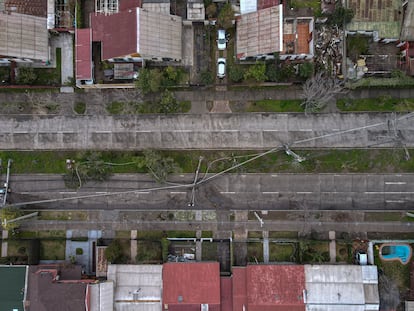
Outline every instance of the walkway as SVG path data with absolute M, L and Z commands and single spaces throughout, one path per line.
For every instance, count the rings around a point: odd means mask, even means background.
M 27 116 L 23 115 L 0 115 L 0 150 L 123 150 L 164 149 L 221 149 L 240 150 L 267 149 L 288 144 L 296 148 L 366 148 L 371 146 L 380 147 L 395 147 L 396 142 L 393 128 L 388 125 L 394 121 L 395 116 L 390 113 L 362 113 L 332 114 L 276 114 L 266 113 L 232 114 L 216 113 L 212 114 L 198 114 L 114 116 L 88 116 L 72 117 L 44 115 Z M 407 147 L 414 147 L 412 120 L 414 115 L 398 117 L 397 129 Z

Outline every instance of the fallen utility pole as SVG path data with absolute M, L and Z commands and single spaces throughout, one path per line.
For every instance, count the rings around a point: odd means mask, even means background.
M 9 188 L 9 181 L 10 171 L 12 160 L 10 159 L 9 158 L 7 166 L 6 181 L 0 189 L 0 207 L 2 207 L 6 205 L 7 197 L 7 195 L 10 189 Z M 1 158 L 0 160 L 0 170 L 1 168 Z

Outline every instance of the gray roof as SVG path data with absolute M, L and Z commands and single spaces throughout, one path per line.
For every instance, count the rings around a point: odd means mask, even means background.
M 365 310 L 365 305 L 379 305 L 377 266 L 341 265 L 305 265 L 306 299 L 306 303 L 310 310 L 317 310 L 321 311 L 326 310 L 346 310 L 347 306 L 352 306 L 352 311 Z
M 114 286 L 113 282 L 110 281 L 101 283 L 93 284 L 89 284 L 90 296 L 90 311 L 113 311 L 113 306 L 114 302 L 113 298 L 114 292 Z
M 414 0 L 408 1 L 407 6 L 405 10 L 404 21 L 402 26 L 401 35 L 401 40 L 412 41 L 414 41 L 414 1 L 412 1 Z
M 113 281 L 115 288 L 114 292 L 115 310 L 118 311 L 162 311 L 162 265 L 108 265 L 108 270 L 107 279 Z
M 47 18 L 40 17 L 15 13 L 5 14 L 0 12 L 0 55 L 22 58 L 27 58 L 46 61 L 48 58 L 48 39 Z

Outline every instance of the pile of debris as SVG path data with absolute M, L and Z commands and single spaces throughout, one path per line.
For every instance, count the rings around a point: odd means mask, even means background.
M 321 69 L 331 73 L 333 76 L 337 76 L 342 75 L 342 71 L 343 45 L 343 37 L 344 33 L 341 29 L 336 26 L 321 25 L 318 29 L 316 33 L 315 52 L 315 61 L 318 67 Z

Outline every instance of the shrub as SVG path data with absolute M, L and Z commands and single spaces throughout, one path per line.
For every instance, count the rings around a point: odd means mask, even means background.
M 234 66 L 230 66 L 229 71 L 229 77 L 232 82 L 239 82 L 243 81 L 244 75 L 245 74 L 244 70 L 241 66 L 237 65 L 232 65 Z
M 255 81 L 256 82 L 264 82 L 266 79 L 266 67 L 265 63 L 261 63 L 257 62 L 256 64 L 252 66 L 246 71 L 244 75 L 244 79 L 247 80 L 251 79 Z
M 76 255 L 83 255 L 83 249 L 81 248 L 76 248 Z
M 74 109 L 75 113 L 76 113 L 80 115 L 81 115 L 85 114 L 86 110 L 86 103 L 82 102 L 76 102 L 74 105 Z
M 34 84 L 38 78 L 34 68 L 30 67 L 20 67 L 18 68 L 17 83 L 20 84 L 28 84 L 26 85 Z

